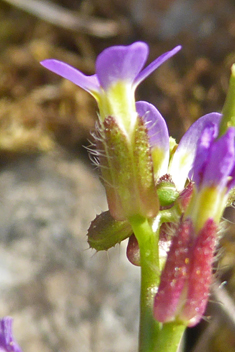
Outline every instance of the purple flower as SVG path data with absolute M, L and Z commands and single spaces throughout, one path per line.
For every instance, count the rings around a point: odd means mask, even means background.
M 144 69 L 148 54 L 148 45 L 142 42 L 137 42 L 127 46 L 114 46 L 103 51 L 98 57 L 96 63 L 96 75 L 87 76 L 65 63 L 53 59 L 43 61 L 42 65 L 50 70 L 71 81 L 87 91 L 97 99 L 99 110 L 99 120 L 97 133 L 96 146 L 101 171 L 105 186 L 110 213 L 118 221 L 138 214 L 145 217 L 152 218 L 158 213 L 159 203 L 154 178 L 161 174 L 167 166 L 169 158 L 169 138 L 166 124 L 160 113 L 152 105 L 145 102 L 135 102 L 135 89 L 142 81 L 163 63 L 181 49 L 180 45 L 159 57 Z
M 199 140 L 196 153 L 193 169 L 193 178 L 198 188 L 209 187 L 215 187 L 222 191 L 226 188 L 226 191 L 233 187 L 235 182 L 234 177 L 235 151 L 235 128 L 233 127 L 229 128 L 225 134 L 218 139 L 216 139 L 219 130 L 215 124 L 211 123 L 204 130 Z
M 146 43 L 140 42 L 136 42 L 128 46 L 115 46 L 105 49 L 98 57 L 96 63 L 96 74 L 91 76 L 87 76 L 65 63 L 52 59 L 41 61 L 42 65 L 55 73 L 71 81 L 93 95 L 97 101 L 99 108 L 99 117 L 102 122 L 106 117 L 111 116 L 115 119 L 119 126 L 129 137 L 129 138 L 135 127 L 137 117 L 134 94 L 136 88 L 140 83 L 163 63 L 179 51 L 182 48 L 179 46 L 168 52 L 162 55 L 145 68 L 143 68 L 148 56 L 148 47 Z
M 191 172 L 192 179 L 195 183 L 195 191 L 188 210 L 185 214 L 190 216 L 193 222 L 196 231 L 199 231 L 204 225 L 208 218 L 212 218 L 217 223 L 219 223 L 227 201 L 229 191 L 235 184 L 235 127 L 230 127 L 225 134 L 218 138 L 218 125 L 210 121 L 204 129 L 198 141 L 195 158 Z
M 3 352 L 22 352 L 21 348 L 19 346 L 14 339 L 12 332 L 12 327 L 13 319 L 10 317 L 5 317 L 0 320 L 0 351 Z
M 96 66 L 96 74 L 90 76 L 86 76 L 78 70 L 61 61 L 50 59 L 45 60 L 41 62 L 42 65 L 53 72 L 69 80 L 95 96 L 101 94 L 101 91 L 107 91 L 112 86 L 118 82 L 123 81 L 131 85 L 134 90 L 140 83 L 163 63 L 180 50 L 182 46 L 178 46 L 172 50 L 163 54 L 155 60 L 143 70 L 142 69 L 147 59 L 148 53 L 148 47 L 146 43 L 142 42 L 136 42 L 128 46 L 114 46 L 106 49 L 97 57 Z
M 191 176 L 194 162 L 197 158 L 196 154 L 197 152 L 198 142 L 204 130 L 209 124 L 213 123 L 214 127 L 216 131 L 216 137 L 218 134 L 219 124 L 221 120 L 222 115 L 218 113 L 213 112 L 213 113 L 208 114 L 201 117 L 189 128 L 181 139 L 179 144 L 174 154 L 169 163 L 168 173 L 171 174 L 173 180 L 176 186 L 179 191 L 183 190 L 186 181 L 189 176 Z

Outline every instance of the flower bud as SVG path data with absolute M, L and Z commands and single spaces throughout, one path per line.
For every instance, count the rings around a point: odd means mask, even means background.
M 161 207 L 166 207 L 172 205 L 179 195 L 179 192 L 177 191 L 175 186 L 170 176 L 171 175 L 166 174 L 159 179 L 157 186 L 157 191 Z
M 197 324 L 204 313 L 208 299 L 209 293 L 209 288 L 212 276 L 212 264 L 216 241 L 215 242 L 217 226 L 212 219 L 208 219 L 201 231 L 196 236 L 191 219 L 187 219 L 181 222 L 174 237 L 168 254 L 166 263 L 161 275 L 160 284 L 154 302 L 154 315 L 156 320 L 163 323 L 175 321 L 189 326 L 193 326 Z
M 217 224 L 211 219 L 209 219 L 198 235 L 191 250 L 191 257 L 189 269 L 187 296 L 183 310 L 180 316 L 180 320 L 187 321 L 187 326 L 194 326 L 199 322 L 204 313 L 209 295 L 209 289 L 212 279 L 212 265 L 214 257 L 216 242 Z
M 140 266 L 140 251 L 139 247 L 138 242 L 134 234 L 132 234 L 129 238 L 126 254 L 128 259 L 132 264 L 136 266 Z
M 108 211 L 96 216 L 96 218 L 92 221 L 87 234 L 88 238 L 88 242 L 91 248 L 97 250 L 97 251 L 106 250 L 114 246 L 130 236 L 132 234 L 132 230 L 130 224 L 126 221 L 118 221 L 113 218 Z

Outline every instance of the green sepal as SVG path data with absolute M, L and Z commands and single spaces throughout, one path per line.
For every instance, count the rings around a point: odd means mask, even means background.
M 134 156 L 133 161 L 136 180 L 136 185 L 138 189 L 139 201 L 140 205 L 140 209 L 143 209 L 138 214 L 147 218 L 151 218 L 155 217 L 158 213 L 159 209 L 159 201 L 155 184 L 154 179 L 154 173 L 152 156 L 150 147 L 149 142 L 148 132 L 143 120 L 139 115 L 137 122 L 134 136 L 133 151 Z
M 88 238 L 88 242 L 91 248 L 99 251 L 103 250 L 107 250 L 112 247 L 129 237 L 130 237 L 133 232 L 130 225 L 127 221 L 118 221 L 114 219 L 111 215 L 109 211 L 105 211 L 99 215 L 92 221 L 87 234 Z
M 110 213 L 117 220 L 123 220 L 138 215 L 143 217 L 152 218 L 157 215 L 159 208 L 158 198 L 154 181 L 153 166 L 147 130 L 142 119 L 138 117 L 132 135 L 128 136 L 121 130 L 114 117 L 108 116 L 98 128 L 98 136 L 96 144 L 99 156 L 99 161 L 102 178 L 104 182 Z

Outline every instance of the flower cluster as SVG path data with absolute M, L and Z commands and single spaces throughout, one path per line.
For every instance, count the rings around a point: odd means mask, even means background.
M 109 211 L 97 216 L 88 231 L 88 240 L 92 248 L 99 250 L 105 250 L 129 237 L 129 243 L 127 251 L 128 258 L 136 265 L 142 265 L 141 252 L 141 242 L 132 225 L 135 219 L 146 219 L 151 226 L 154 238 L 160 237 L 157 256 L 162 259 L 159 269 L 161 273 L 158 288 L 153 303 L 153 314 L 156 320 L 162 323 L 175 322 L 191 326 L 195 325 L 201 318 L 204 313 L 209 293 L 209 288 L 212 278 L 212 265 L 217 243 L 218 226 L 225 207 L 229 192 L 235 185 L 235 128 L 230 126 L 222 135 L 219 128 L 224 115 L 214 112 L 201 117 L 192 125 L 182 138 L 178 145 L 169 135 L 166 123 L 160 112 L 150 103 L 142 101 L 135 102 L 135 88 L 151 73 L 180 50 L 180 46 L 162 55 L 145 68 L 143 68 L 148 56 L 148 46 L 141 41 L 128 46 L 114 46 L 103 51 L 98 57 L 96 63 L 96 74 L 87 76 L 65 63 L 52 59 L 43 61 L 42 66 L 69 80 L 87 91 L 96 99 L 99 109 L 99 115 L 96 130 L 96 154 L 99 160 L 101 175 L 107 195 Z M 163 254 L 159 253 L 163 247 Z

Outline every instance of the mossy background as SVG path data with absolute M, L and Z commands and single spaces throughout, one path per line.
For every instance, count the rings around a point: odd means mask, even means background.
M 166 119 L 172 136 L 179 139 L 193 121 L 202 115 L 212 111 L 221 111 L 227 91 L 231 65 L 235 62 L 235 3 L 231 0 L 63 0 L 59 1 L 0 0 L 0 251 L 0 315 L 12 315 L 17 338 L 25 352 L 31 351 L 133 352 L 137 350 L 139 269 L 131 266 L 125 258 L 125 243 L 107 253 L 95 254 L 87 250 L 86 231 L 95 214 L 107 209 L 104 192 L 98 180 L 96 171 L 90 165 L 84 145 L 88 146 L 97 111 L 96 104 L 86 92 L 41 67 L 39 61 L 52 57 L 67 62 L 88 74 L 94 73 L 96 56 L 106 47 L 117 44 L 129 44 L 137 40 L 147 41 L 150 48 L 149 62 L 165 51 L 179 44 L 183 45 L 182 51 L 164 65 L 141 84 L 137 91 L 137 99 L 146 100 L 156 105 Z M 234 212 L 231 208 L 225 215 L 226 220 L 223 225 L 226 232 L 222 239 L 215 266 L 215 282 L 212 288 L 212 295 L 204 321 L 195 328 L 188 331 L 186 339 L 186 352 L 211 351 L 221 352 L 235 351 L 235 322 L 229 314 L 235 317 L 235 251 Z M 222 304 L 218 302 L 217 291 L 227 292 Z

